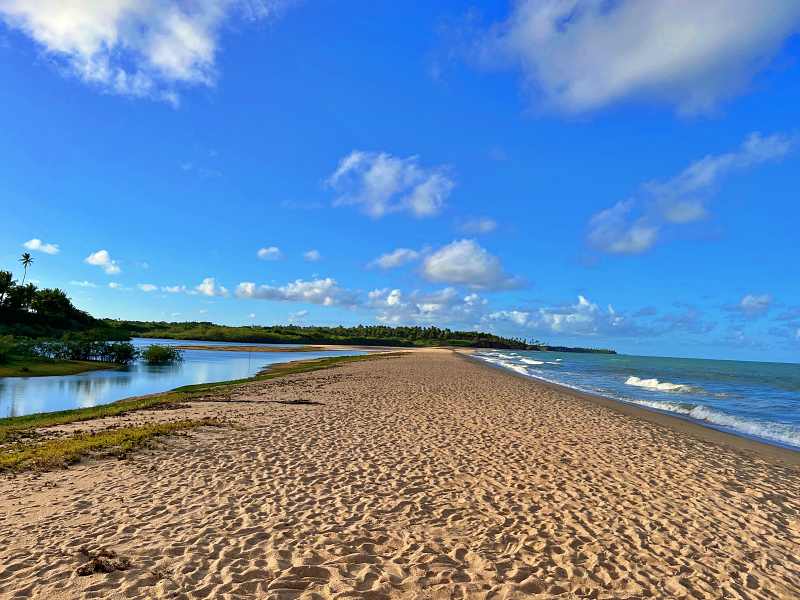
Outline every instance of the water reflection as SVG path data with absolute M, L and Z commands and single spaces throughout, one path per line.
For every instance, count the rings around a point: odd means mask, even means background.
M 16 416 L 40 412 L 47 412 L 105 404 L 122 398 L 160 392 L 186 385 L 244 378 L 253 375 L 267 365 L 291 360 L 308 359 L 331 356 L 363 354 L 355 351 L 287 353 L 281 352 L 262 353 L 198 350 L 185 350 L 183 362 L 175 365 L 149 366 L 140 362 L 124 369 L 108 371 L 94 371 L 71 376 L 55 377 L 22 377 L 0 378 L 0 417 Z M 212 345 L 221 347 L 238 344 L 135 339 L 134 344 L 140 347 L 155 343 L 175 345 Z M 250 346 L 276 346 L 271 344 L 246 344 Z

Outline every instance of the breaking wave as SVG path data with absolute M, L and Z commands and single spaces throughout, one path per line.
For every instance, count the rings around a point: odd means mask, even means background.
M 629 376 L 625 382 L 626 385 L 638 387 L 665 392 L 689 392 L 693 391 L 692 386 L 667 382 L 662 382 L 654 378 L 648 379 L 644 379 L 634 376 Z

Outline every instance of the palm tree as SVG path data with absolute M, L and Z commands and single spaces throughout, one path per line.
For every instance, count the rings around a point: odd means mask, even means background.
M 24 270 L 24 274 L 22 284 L 24 284 L 27 273 L 27 271 L 30 266 L 34 261 L 30 253 L 24 252 L 19 260 L 23 266 Z

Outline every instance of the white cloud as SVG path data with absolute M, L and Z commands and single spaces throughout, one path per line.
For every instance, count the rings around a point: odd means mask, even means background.
M 200 2 L 183 2 L 176 0 L 0 0 L 0 20 L 30 36 L 63 71 L 107 92 L 138 97 L 150 97 L 177 104 L 179 86 L 196 85 L 211 86 L 216 78 L 215 62 L 222 23 L 235 14 L 252 19 L 272 16 L 287 3 L 281 0 L 206 0 Z
M 304 260 L 310 262 L 314 262 L 318 261 L 322 258 L 320 253 L 317 249 L 313 249 L 308 251 L 303 254 Z
M 520 281 L 504 272 L 499 259 L 489 253 L 483 248 L 472 240 L 467 239 L 453 242 L 441 248 L 426 258 L 423 264 L 422 273 L 425 278 L 433 282 L 461 285 L 477 289 L 500 289 L 518 286 Z
M 173 286 L 162 286 L 161 291 L 168 293 L 184 293 L 188 291 L 185 285 L 175 285 Z
M 302 302 L 327 306 L 339 305 L 344 306 L 351 306 L 356 305 L 358 301 L 355 293 L 349 290 L 340 288 L 335 280 L 331 278 L 308 280 L 298 279 L 283 286 L 257 285 L 251 282 L 242 282 L 237 286 L 236 295 L 241 298 L 248 298 L 295 302 Z
M 604 252 L 626 254 L 637 254 L 647 250 L 657 243 L 660 232 L 664 227 L 684 225 L 707 217 L 709 213 L 707 205 L 713 197 L 715 189 L 726 176 L 766 163 L 780 160 L 791 151 L 795 143 L 794 138 L 779 134 L 768 136 L 755 132 L 750 134 L 736 151 L 713 155 L 709 155 L 691 164 L 676 176 L 663 181 L 651 181 L 644 184 L 639 198 L 623 201 L 597 213 L 590 219 L 587 240 L 591 246 Z
M 84 259 L 84 262 L 91 265 L 101 267 L 107 275 L 113 275 L 119 274 L 121 270 L 117 262 L 112 259 L 108 251 L 103 249 L 104 250 L 99 250 L 91 254 Z
M 328 185 L 340 194 L 333 205 L 360 205 L 368 215 L 377 218 L 393 212 L 406 211 L 417 217 L 428 217 L 438 214 L 442 209 L 455 184 L 446 167 L 427 168 L 420 166 L 417 156 L 402 159 L 385 153 L 354 151 L 341 160 L 336 171 L 327 180 Z
M 657 239 L 659 229 L 657 225 L 651 224 L 644 218 L 639 218 L 631 222 L 629 216 L 634 207 L 633 201 L 618 202 L 617 204 L 594 215 L 589 222 L 588 242 L 595 248 L 611 253 L 628 254 L 637 254 L 649 249 L 654 245 Z
M 543 307 L 533 310 L 506 310 L 493 312 L 485 316 L 484 322 L 505 322 L 517 327 L 521 327 L 547 334 L 591 336 L 600 335 L 612 337 L 619 336 L 636 336 L 653 332 L 636 322 L 633 318 L 618 312 L 610 305 L 603 309 L 580 294 L 576 303 L 557 306 Z
M 497 222 L 491 218 L 485 217 L 479 217 L 466 220 L 460 224 L 459 229 L 462 233 L 473 235 L 487 234 L 497 230 Z
M 370 266 L 376 266 L 382 269 L 389 269 L 398 267 L 414 261 L 421 257 L 421 253 L 412 249 L 402 248 L 398 248 L 393 251 L 382 255 L 370 263 Z
M 193 289 L 199 294 L 211 297 L 217 296 L 224 297 L 228 296 L 228 291 L 225 287 L 216 285 L 215 277 L 207 277 L 198 285 Z
M 289 324 L 296 323 L 303 321 L 308 314 L 309 314 L 309 310 L 299 310 L 289 313 L 287 320 Z
M 547 106 L 564 112 L 577 113 L 600 108 L 619 101 L 642 99 L 676 106 L 681 113 L 709 112 L 721 101 L 742 91 L 757 72 L 768 64 L 789 36 L 800 29 L 800 4 L 795 0 L 772 0 L 767 6 L 759 0 L 674 0 L 670 2 L 631 0 L 518 0 L 508 21 L 495 28 L 483 47 L 483 58 L 491 62 L 509 62 L 520 65 L 529 84 Z
M 278 260 L 283 258 L 283 254 L 279 248 L 275 246 L 271 246 L 269 247 L 263 247 L 257 251 L 257 255 L 259 259 L 264 260 Z
M 46 243 L 37 238 L 30 239 L 22 245 L 29 250 L 42 252 L 46 254 L 54 255 L 59 253 L 60 249 L 58 244 Z
M 740 311 L 749 316 L 757 316 L 766 313 L 769 309 L 772 302 L 772 296 L 767 294 L 758 295 L 750 294 L 746 294 L 741 300 L 738 306 Z
M 109 288 L 113 289 L 118 290 L 122 289 L 122 285 L 120 283 L 116 282 L 109 282 L 108 285 Z
M 141 284 L 137 284 L 137 288 L 142 291 L 148 293 L 156 291 L 158 288 L 158 286 L 148 283 L 139 283 Z
M 98 286 L 95 283 L 84 280 L 85 281 L 77 281 L 73 280 L 69 282 L 70 284 L 75 286 L 87 288 L 94 288 Z
M 382 288 L 369 292 L 367 306 L 376 310 L 376 319 L 380 322 L 394 325 L 408 323 L 444 324 L 457 322 L 462 323 L 479 319 L 487 302 L 477 294 L 471 294 L 463 297 L 452 286 L 433 292 L 414 291 L 406 295 L 399 289 Z

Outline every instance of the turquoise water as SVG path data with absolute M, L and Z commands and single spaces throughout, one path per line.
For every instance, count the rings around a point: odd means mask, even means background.
M 475 354 L 479 359 L 529 376 L 683 417 L 713 428 L 800 450 L 800 365 L 796 364 L 651 357 L 618 355 L 509 351 L 488 351 Z
M 240 352 L 204 350 L 185 350 L 182 363 L 169 366 L 150 366 L 139 362 L 121 370 L 95 371 L 70 376 L 48 377 L 12 377 L 0 378 L 0 418 L 5 417 L 101 405 L 124 398 L 166 391 L 185 385 L 239 379 L 252 376 L 269 364 L 324 357 L 363 354 L 357 351 L 293 352 Z M 134 339 L 133 344 L 140 348 L 156 343 L 163 345 L 211 345 L 223 348 L 230 345 L 244 345 L 221 342 L 199 342 L 176 340 Z M 285 344 L 245 344 L 249 346 L 292 346 Z

